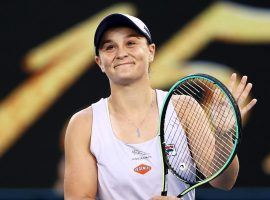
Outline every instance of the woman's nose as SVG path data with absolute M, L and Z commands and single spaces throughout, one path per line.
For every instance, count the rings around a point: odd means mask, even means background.
M 120 47 L 119 47 L 117 51 L 117 55 L 115 56 L 119 59 L 122 59 L 128 56 L 128 54 L 125 49 L 126 48 Z

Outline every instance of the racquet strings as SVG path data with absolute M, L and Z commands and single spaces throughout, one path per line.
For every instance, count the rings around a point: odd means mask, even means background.
M 187 182 L 193 184 L 201 181 L 215 174 L 226 164 L 232 153 L 234 144 L 236 141 L 236 122 L 232 105 L 229 102 L 228 98 L 217 85 L 205 79 L 193 78 L 195 79 L 189 79 L 181 84 L 173 90 L 173 94 L 170 101 L 176 109 L 167 109 L 164 128 L 164 138 L 167 157 L 167 163 L 171 169 L 178 177 Z M 187 102 L 191 108 L 187 111 L 186 106 L 181 105 L 181 98 L 176 98 L 180 95 L 185 95 L 193 98 L 193 101 Z M 178 117 L 183 115 L 188 116 L 189 118 L 189 124 L 181 124 Z M 205 114 L 203 118 L 197 114 L 196 108 L 195 104 L 199 104 Z M 195 137 L 191 128 L 199 130 L 200 134 L 199 137 Z M 215 140 L 209 138 L 209 134 L 204 134 L 210 127 L 213 139 Z M 201 154 L 205 153 L 209 153 L 213 156 L 209 158 L 202 157 Z M 215 148 L 209 148 L 209 141 L 211 142 L 211 146 Z M 187 147 L 190 153 L 187 153 Z M 190 100 L 186 97 L 186 101 Z

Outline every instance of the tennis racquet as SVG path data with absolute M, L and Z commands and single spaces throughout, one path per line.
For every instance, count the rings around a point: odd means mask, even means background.
M 161 147 L 163 158 L 163 183 L 161 195 L 167 197 L 167 176 L 169 170 L 182 181 L 190 186 L 179 194 L 178 198 L 183 196 L 195 188 L 212 180 L 224 171 L 231 163 L 236 153 L 241 137 L 241 116 L 238 106 L 229 90 L 219 81 L 214 77 L 204 74 L 194 74 L 181 79 L 171 87 L 164 101 L 160 121 L 160 133 Z

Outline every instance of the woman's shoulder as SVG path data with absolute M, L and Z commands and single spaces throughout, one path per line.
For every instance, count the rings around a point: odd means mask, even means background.
M 70 122 L 71 123 L 80 123 L 80 124 L 85 122 L 89 122 L 89 121 L 92 117 L 92 106 L 90 106 L 88 107 L 83 109 L 77 112 L 71 117 Z
M 99 101 L 95 102 L 89 106 L 79 111 L 74 114 L 73 115 L 70 119 L 70 123 L 74 124 L 78 124 L 82 125 L 86 123 L 87 124 L 92 121 L 93 115 L 93 111 L 94 107 L 96 107 L 103 103 L 104 101 L 104 100 L 102 97 Z
M 71 117 L 67 128 L 66 135 L 69 138 L 89 138 L 91 134 L 92 118 L 92 107 L 90 106 L 77 112 Z

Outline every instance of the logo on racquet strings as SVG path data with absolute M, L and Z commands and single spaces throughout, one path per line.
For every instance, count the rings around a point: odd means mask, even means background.
M 175 156 L 176 155 L 175 146 L 174 144 L 169 144 L 165 146 L 165 151 L 168 157 L 169 156 Z
M 134 171 L 140 174 L 145 174 L 151 170 L 151 166 L 146 165 L 144 164 L 140 164 L 140 165 L 134 168 Z

